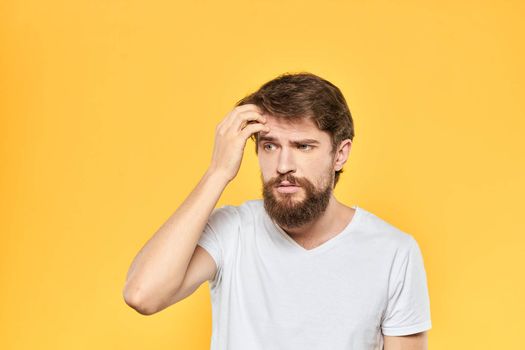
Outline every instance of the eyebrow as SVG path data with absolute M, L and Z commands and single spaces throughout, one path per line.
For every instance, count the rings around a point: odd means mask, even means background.
M 294 145 L 305 144 L 320 144 L 320 142 L 314 139 L 302 139 L 300 140 L 294 140 L 290 141 L 290 144 Z M 259 142 L 269 141 L 271 142 L 275 142 L 276 140 L 276 138 L 268 136 L 259 136 Z

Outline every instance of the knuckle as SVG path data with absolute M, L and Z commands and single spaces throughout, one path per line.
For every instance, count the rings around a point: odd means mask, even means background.
M 237 115 L 238 118 L 244 118 L 248 115 L 246 114 L 249 114 L 249 111 L 239 111 Z

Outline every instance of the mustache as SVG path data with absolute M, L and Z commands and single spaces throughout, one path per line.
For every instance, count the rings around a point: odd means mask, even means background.
M 269 181 L 268 185 L 273 186 L 279 185 L 281 183 L 285 181 L 289 182 L 292 185 L 300 185 L 302 184 L 302 180 L 296 178 L 291 176 L 286 176 L 282 177 L 278 177 L 273 179 Z

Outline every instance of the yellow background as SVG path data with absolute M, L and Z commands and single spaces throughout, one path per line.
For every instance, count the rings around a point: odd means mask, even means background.
M 346 97 L 355 121 L 356 136 L 348 163 L 335 191 L 337 197 L 348 205 L 358 204 L 414 236 L 421 247 L 428 277 L 433 327 L 429 334 L 430 349 L 518 349 L 523 343 L 524 288 L 523 265 L 525 175 L 523 137 L 525 101 L 523 1 L 192 1 L 6 1 L 0 4 L 0 184 L 1 188 L 0 349 L 208 349 L 211 332 L 211 309 L 207 282 L 192 296 L 153 316 L 142 316 L 123 303 L 122 290 L 130 262 L 141 247 L 188 195 L 210 163 L 215 127 L 238 99 L 285 71 L 310 71 L 338 85 Z M 252 141 L 248 141 L 239 175 L 226 189 L 218 205 L 237 204 L 260 197 L 259 169 Z

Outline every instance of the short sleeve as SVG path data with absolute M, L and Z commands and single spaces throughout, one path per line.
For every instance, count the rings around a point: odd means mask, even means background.
M 431 329 L 430 304 L 426 274 L 422 255 L 417 241 L 410 235 L 406 249 L 401 249 L 393 264 L 389 282 L 388 293 L 388 303 L 382 321 L 381 327 L 383 335 L 392 336 L 408 335 Z
M 237 228 L 238 218 L 234 207 L 227 205 L 213 210 L 199 239 L 197 244 L 206 250 L 211 256 L 215 262 L 217 269 L 214 279 L 210 281 L 211 286 L 216 286 L 221 278 L 228 241 L 230 240 Z

